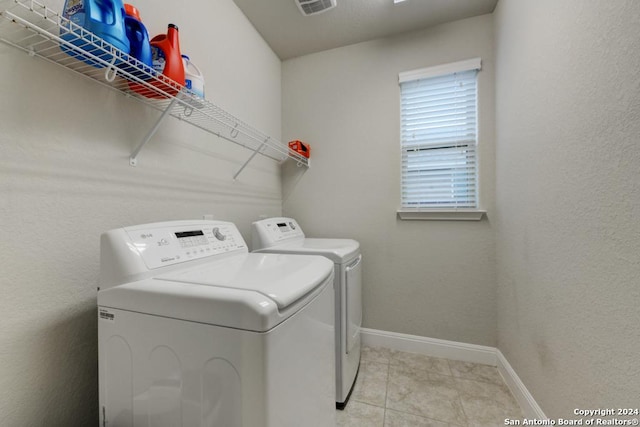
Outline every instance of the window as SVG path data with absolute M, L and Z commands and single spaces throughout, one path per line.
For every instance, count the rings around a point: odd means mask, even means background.
M 401 134 L 402 166 L 401 211 L 456 210 L 460 209 L 473 210 L 478 209 L 477 184 L 477 75 L 481 62 L 477 59 L 412 71 L 400 74 L 401 110 Z

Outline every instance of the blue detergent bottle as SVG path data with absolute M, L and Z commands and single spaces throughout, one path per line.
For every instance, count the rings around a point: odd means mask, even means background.
M 130 50 L 130 45 L 126 33 L 124 20 L 125 12 L 122 0 L 65 0 L 63 12 L 63 17 L 97 36 L 121 51 L 128 54 Z M 64 21 L 61 30 L 61 38 L 90 53 L 108 62 L 113 61 L 113 56 L 95 45 L 101 46 L 98 41 L 94 44 L 90 43 L 90 35 L 82 37 L 78 28 Z M 62 50 L 68 54 L 96 67 L 103 67 L 104 65 L 92 60 L 88 57 L 79 54 L 66 46 L 61 45 Z
M 145 65 L 138 64 L 125 69 L 137 77 L 144 77 L 148 74 L 153 74 L 152 51 L 148 32 L 141 20 L 138 9 L 130 4 L 124 4 L 125 14 L 125 26 L 126 32 L 130 45 L 130 55 Z M 145 73 L 140 72 L 141 68 Z

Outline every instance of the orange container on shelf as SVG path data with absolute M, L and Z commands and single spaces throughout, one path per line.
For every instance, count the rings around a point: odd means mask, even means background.
M 293 140 L 288 143 L 290 149 L 307 158 L 311 157 L 310 156 L 310 148 L 309 144 L 303 142 L 298 140 Z

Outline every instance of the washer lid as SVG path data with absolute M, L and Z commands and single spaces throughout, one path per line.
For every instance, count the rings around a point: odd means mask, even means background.
M 208 263 L 188 270 L 179 270 L 159 276 L 155 279 L 209 286 L 215 286 L 241 290 L 253 291 L 262 294 L 275 302 L 280 310 L 284 309 L 313 290 L 327 279 L 331 273 L 332 265 L 322 262 L 320 257 L 309 259 L 297 255 L 259 254 L 252 253 L 229 258 L 225 261 Z
M 349 239 L 315 238 L 306 238 L 298 240 L 291 241 L 259 250 L 258 252 L 264 252 L 285 254 L 321 255 L 330 259 L 335 263 L 343 263 L 355 257 L 359 252 L 359 242 L 355 240 Z
M 178 319 L 260 332 L 267 331 L 293 315 L 318 295 L 333 278 L 333 263 L 321 256 L 311 257 L 295 255 L 265 254 L 250 253 L 235 256 L 185 269 L 181 269 L 153 278 L 114 287 L 98 292 L 98 306 L 107 307 Z

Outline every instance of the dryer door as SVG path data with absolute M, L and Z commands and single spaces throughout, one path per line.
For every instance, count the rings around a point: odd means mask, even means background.
M 353 349 L 354 345 L 358 343 L 358 338 L 362 323 L 362 276 L 361 278 L 362 255 L 360 254 L 355 261 L 346 267 L 345 278 L 345 293 L 346 299 L 345 303 L 346 311 L 346 351 L 348 355 Z

